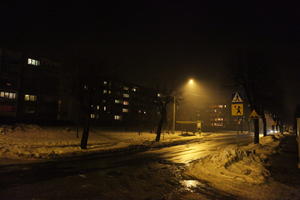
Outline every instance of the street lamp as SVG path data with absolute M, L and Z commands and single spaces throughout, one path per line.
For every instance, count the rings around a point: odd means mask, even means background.
M 188 83 L 190 84 L 188 85 L 193 85 L 194 83 L 194 79 L 189 79 Z
M 174 94 L 173 99 L 173 121 L 172 128 L 172 132 L 175 133 L 176 121 L 175 122 L 176 118 L 176 97 Z
M 172 132 L 175 133 L 176 125 L 176 96 L 174 93 L 173 100 L 173 119 L 172 128 Z M 195 84 L 194 79 L 192 79 L 192 78 L 188 80 L 188 86 L 193 86 Z M 194 94 L 190 94 L 194 96 L 200 96 L 195 94 Z

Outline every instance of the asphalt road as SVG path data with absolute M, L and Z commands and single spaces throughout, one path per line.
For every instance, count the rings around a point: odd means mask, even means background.
M 109 153 L 103 154 L 97 154 L 69 159 L 25 164 L 0 166 L 0 199 L 105 199 L 183 199 L 183 195 L 196 192 L 182 186 L 181 182 L 189 177 L 182 177 L 181 172 L 188 163 L 210 154 L 221 149 L 230 144 L 235 144 L 244 145 L 252 142 L 252 135 L 247 134 L 225 133 L 208 135 L 196 141 L 178 145 L 141 151 Z M 209 186 L 201 182 L 203 190 L 198 190 L 195 199 L 204 197 L 208 199 L 218 197 L 224 199 L 232 199 L 232 197 L 226 195 L 209 187 Z

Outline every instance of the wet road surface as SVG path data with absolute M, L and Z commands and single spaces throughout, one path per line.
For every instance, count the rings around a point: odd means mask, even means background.
M 56 161 L 15 165 L 0 166 L 0 198 L 3 199 L 181 199 L 187 195 L 193 196 L 194 199 L 213 199 L 217 197 L 224 199 L 233 199 L 231 196 L 215 190 L 206 183 L 189 180 L 189 177 L 182 177 L 181 172 L 188 163 L 210 154 L 231 144 L 245 145 L 252 141 L 252 135 L 247 134 L 225 133 L 217 134 L 208 135 L 194 142 L 167 147 L 134 152 L 121 152 L 89 155 L 75 158 Z

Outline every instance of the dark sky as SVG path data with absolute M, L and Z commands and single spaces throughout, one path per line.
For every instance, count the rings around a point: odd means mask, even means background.
M 282 1 L 256 1 L 241 1 L 237 2 L 221 1 L 104 1 L 83 1 L 79 2 L 73 1 L 64 2 L 60 1 L 9 1 L 0 3 L 1 31 L 1 46 L 22 51 L 29 51 L 62 61 L 73 59 L 79 55 L 89 59 L 92 63 L 97 63 L 103 60 L 118 71 L 123 72 L 118 75 L 142 84 L 163 83 L 166 79 L 174 81 L 183 80 L 191 76 L 205 81 L 230 79 L 229 61 L 237 50 L 250 48 L 262 52 L 274 69 L 270 73 L 280 80 L 285 87 L 287 103 L 294 104 L 299 101 L 298 95 L 292 95 L 300 85 L 298 80 L 300 32 L 300 14 L 298 5 Z

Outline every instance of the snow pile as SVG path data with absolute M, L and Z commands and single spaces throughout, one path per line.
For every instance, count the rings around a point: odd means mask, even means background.
M 7 126 L 0 126 L 0 158 L 11 159 L 46 159 L 64 156 L 80 155 L 87 152 L 89 153 L 103 151 L 111 151 L 124 148 L 133 149 L 152 146 L 165 145 L 182 141 L 197 139 L 200 136 L 183 137 L 179 135 L 181 133 L 171 134 L 162 134 L 160 143 L 156 144 L 153 142 L 155 138 L 155 133 L 143 132 L 140 133 L 136 132 L 132 132 L 110 131 L 98 129 L 91 129 L 89 137 L 88 146 L 88 150 L 80 150 L 80 143 L 82 130 L 77 130 L 76 128 L 64 127 L 40 127 L 35 125 L 31 125 L 17 124 L 19 125 Z
M 265 137 L 260 139 L 260 144 L 251 144 L 247 146 L 241 147 L 234 145 L 229 146 L 224 149 L 220 149 L 217 153 L 210 155 L 191 164 L 186 172 L 188 176 L 192 176 L 198 179 L 205 180 L 212 183 L 220 183 L 234 184 L 243 183 L 256 184 L 260 184 L 265 182 L 267 177 L 271 175 L 267 167 L 268 163 L 267 163 L 269 155 L 276 153 L 279 143 L 279 139 L 283 136 L 278 134 L 274 135 Z

